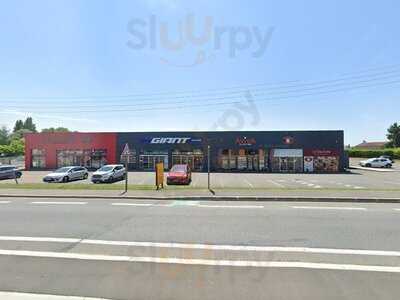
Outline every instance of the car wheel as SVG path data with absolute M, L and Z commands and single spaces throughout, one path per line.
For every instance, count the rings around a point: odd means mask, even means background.
M 88 177 L 88 174 L 86 174 L 88 173 L 84 174 L 83 178 L 85 181 Z
M 114 180 L 114 177 L 112 176 L 110 176 L 108 181 L 111 182 L 115 181 Z
M 62 182 L 66 183 L 69 182 L 69 177 L 67 176 L 65 176 L 62 181 Z
M 371 168 L 371 164 L 367 163 L 369 164 L 364 165 L 369 168 L 370 166 Z
M 390 168 L 392 168 L 392 166 L 393 165 L 389 164 L 385 167 Z

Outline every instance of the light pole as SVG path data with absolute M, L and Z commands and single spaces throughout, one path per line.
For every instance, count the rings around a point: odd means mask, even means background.
M 211 190 L 210 183 L 210 145 L 208 145 L 207 148 L 207 157 L 208 157 L 207 161 L 207 165 L 208 179 L 208 190 Z

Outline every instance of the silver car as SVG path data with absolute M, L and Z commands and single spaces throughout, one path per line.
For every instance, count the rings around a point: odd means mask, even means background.
M 391 168 L 392 166 L 392 161 L 386 158 L 370 158 L 372 159 L 365 160 L 360 162 L 360 166 L 364 167 L 375 168 Z
M 56 182 L 58 183 L 63 182 L 65 183 L 70 181 L 79 180 L 84 180 L 88 178 L 89 174 L 88 170 L 84 167 L 76 166 L 70 166 L 68 167 L 64 167 L 60 168 L 49 174 L 44 177 L 43 180 L 45 182 Z
M 19 178 L 22 176 L 22 172 L 18 170 L 19 169 L 15 166 L 7 165 L 0 165 L 0 180 L 5 179 L 10 179 Z
M 99 183 L 112 182 L 120 180 L 125 179 L 126 174 L 126 170 L 124 166 L 122 165 L 117 164 L 115 165 L 106 165 L 102 167 L 92 174 L 92 179 L 91 179 L 93 183 Z

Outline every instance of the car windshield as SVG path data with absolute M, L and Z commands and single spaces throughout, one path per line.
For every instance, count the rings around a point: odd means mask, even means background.
M 60 168 L 54 171 L 54 173 L 65 173 L 69 171 L 70 170 L 72 169 L 68 167 L 62 167 L 64 168 Z
M 97 171 L 106 172 L 113 170 L 113 167 L 111 166 L 104 166 L 102 167 Z
M 171 172 L 179 173 L 183 173 L 186 172 L 186 166 L 182 165 L 176 165 L 171 168 Z

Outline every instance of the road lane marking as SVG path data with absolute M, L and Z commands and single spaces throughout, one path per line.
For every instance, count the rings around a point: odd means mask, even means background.
M 397 209 L 393 209 L 396 211 L 400 211 L 400 208 L 395 208 Z
M 111 299 L 99 298 L 84 297 L 74 296 L 62 296 L 58 295 L 42 294 L 24 293 L 14 292 L 0 292 L 0 299 L 13 300 L 109 300 Z
M 291 208 L 298 209 L 304 209 L 321 210 L 360 210 L 364 211 L 368 209 L 360 207 L 336 207 L 312 206 L 291 206 Z
M 252 209 L 257 209 L 264 208 L 264 206 L 255 206 L 245 205 L 241 206 L 223 205 L 206 205 L 200 204 L 196 206 L 198 207 L 211 208 L 235 208 Z
M 143 203 L 111 203 L 112 206 L 144 206 L 146 207 L 151 206 L 154 204 L 146 203 L 147 204 Z
M 31 204 L 46 205 L 85 205 L 88 203 L 86 202 L 69 202 L 53 201 L 55 202 L 47 201 L 34 201 L 36 202 L 31 202 Z
M 7 204 L 11 203 L 11 201 L 0 201 L 0 204 Z
M 164 257 L 145 257 L 123 256 L 106 255 L 84 254 L 60 252 L 33 251 L 17 250 L 0 250 L 0 255 L 7 256 L 36 257 L 42 258 L 71 259 L 95 261 L 129 262 L 168 264 L 193 265 L 218 266 L 247 267 L 270 268 L 291 268 L 312 269 L 335 270 L 356 271 L 375 272 L 396 273 L 400 273 L 400 267 L 368 265 L 343 264 L 321 263 L 282 261 L 257 261 L 235 260 L 221 260 L 199 259 L 166 258 Z
M 313 248 L 305 247 L 264 246 L 231 245 L 196 244 L 163 242 L 149 242 L 127 241 L 98 240 L 75 238 L 34 237 L 12 236 L 0 236 L 0 241 L 40 242 L 69 243 L 74 243 L 96 245 L 121 246 L 143 247 L 164 248 L 190 249 L 207 250 L 230 251 L 242 251 L 265 252 L 280 252 L 303 253 L 327 254 L 350 255 L 384 256 L 400 257 L 400 251 L 372 250 L 350 249 Z

